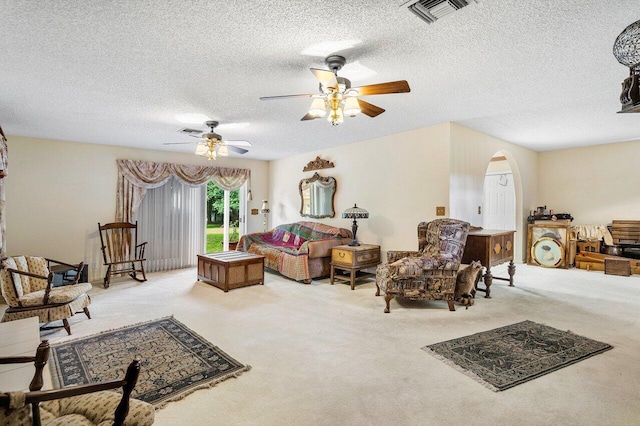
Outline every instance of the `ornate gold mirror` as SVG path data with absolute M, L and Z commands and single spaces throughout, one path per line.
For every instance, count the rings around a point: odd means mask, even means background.
M 334 203 L 333 202 L 336 189 L 336 180 L 332 177 L 321 177 L 317 172 L 310 178 L 301 180 L 299 184 L 299 191 L 301 199 L 301 207 L 300 214 L 304 217 L 318 218 L 335 217 Z

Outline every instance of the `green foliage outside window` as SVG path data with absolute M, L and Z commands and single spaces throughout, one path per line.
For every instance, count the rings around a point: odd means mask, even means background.
M 222 223 L 224 212 L 224 190 L 223 190 L 216 186 L 214 182 L 210 181 L 207 184 L 207 223 Z M 239 218 L 239 190 L 230 191 L 229 209 L 230 221 L 237 221 Z

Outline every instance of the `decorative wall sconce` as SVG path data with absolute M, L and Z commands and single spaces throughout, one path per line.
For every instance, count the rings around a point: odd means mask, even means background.
M 613 54 L 620 63 L 628 67 L 630 71 L 629 77 L 624 80 L 622 84 L 622 92 L 620 96 L 620 100 L 622 108 L 619 113 L 640 113 L 640 91 L 639 87 L 640 79 L 640 20 L 628 26 L 617 38 L 613 47 Z
M 260 211 L 264 216 L 263 224 L 264 232 L 267 232 L 268 215 L 270 212 L 269 206 L 268 204 L 268 200 L 263 200 L 262 202 L 262 206 Z

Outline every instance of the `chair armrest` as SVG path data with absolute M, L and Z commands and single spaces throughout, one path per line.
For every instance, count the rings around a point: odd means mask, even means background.
M 135 252 L 136 250 L 136 260 L 140 260 L 144 258 L 144 253 L 148 242 L 143 242 L 143 243 L 136 245 Z
M 21 275 L 25 275 L 29 277 L 37 278 L 47 280 L 48 276 L 45 276 L 32 273 L 11 268 L 6 268 L 7 272 L 12 273 L 16 273 Z M 54 275 L 50 271 L 49 275 L 50 276 Z
M 70 267 L 78 269 L 76 268 L 80 265 L 76 264 L 72 264 L 56 260 L 47 258 L 44 259 L 47 261 L 50 265 L 50 263 L 54 263 Z
M 43 300 L 43 304 L 47 304 L 48 302 L 53 280 L 53 273 L 49 272 L 48 276 L 43 276 L 11 268 L 6 268 L 7 272 L 12 273 L 16 273 L 18 274 L 40 279 L 47 280 L 47 286 L 45 289 L 45 294 Z
M 419 251 L 387 251 L 387 263 L 392 263 L 400 259 L 408 257 L 420 257 L 424 254 L 423 253 Z
M 7 364 L 34 363 L 35 369 L 34 376 L 30 384 L 29 389 L 32 391 L 40 390 L 43 385 L 43 370 L 49 357 L 50 346 L 48 340 L 43 340 L 39 345 L 34 356 L 8 357 L 4 357 L 0 358 L 0 365 Z

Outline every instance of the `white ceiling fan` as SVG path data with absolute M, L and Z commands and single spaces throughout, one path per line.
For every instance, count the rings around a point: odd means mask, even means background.
M 215 160 L 219 156 L 227 156 L 231 151 L 239 154 L 244 154 L 249 151 L 239 146 L 252 146 L 248 141 L 240 140 L 223 140 L 221 135 L 220 135 L 215 132 L 215 128 L 219 125 L 219 121 L 209 120 L 204 123 L 211 129 L 207 132 L 203 132 L 199 135 L 190 133 L 189 136 L 200 139 L 196 144 L 195 154 L 204 156 L 211 160 Z M 189 144 L 194 142 L 178 142 L 174 143 L 165 143 L 162 145 L 176 145 Z

